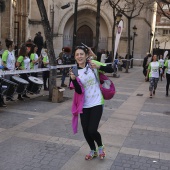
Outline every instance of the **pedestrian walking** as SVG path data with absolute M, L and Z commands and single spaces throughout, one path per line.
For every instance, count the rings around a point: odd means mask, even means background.
M 71 53 L 70 55 L 71 49 L 69 47 L 65 47 L 63 52 L 62 57 L 63 65 L 66 65 L 71 64 Z M 65 83 L 65 79 L 67 75 L 69 70 L 67 69 L 69 68 L 62 68 L 62 72 L 61 83 L 61 87 L 67 87 L 67 85 Z
M 146 77 L 146 81 L 148 78 L 149 77 L 150 84 L 149 89 L 150 93 L 150 97 L 151 99 L 154 94 L 155 96 L 155 93 L 159 79 L 159 69 L 161 74 L 162 74 L 162 70 L 160 62 L 157 61 L 157 55 L 154 55 L 152 58 L 151 62 L 149 64 L 147 73 Z
M 164 67 L 164 60 L 162 55 L 160 55 L 160 57 L 159 61 L 163 70 Z M 160 77 L 162 82 L 162 80 L 163 73 L 161 74 L 160 72 Z
M 166 78 L 167 82 L 166 87 L 166 95 L 167 97 L 169 93 L 167 92 L 169 92 L 170 78 L 170 55 L 166 57 L 168 58 L 166 61 L 164 65 L 163 75 L 164 77 L 165 68 L 166 70 Z
M 152 56 L 149 52 L 145 58 L 144 57 L 143 66 L 143 73 L 145 77 L 146 78 L 148 67 L 148 66 L 151 61 Z M 147 81 L 149 80 L 149 76 L 147 79 L 144 80 Z
M 70 87 L 74 87 L 75 91 L 72 108 L 73 118 L 72 122 L 74 133 L 78 132 L 77 131 L 78 114 L 80 114 L 80 118 L 84 136 L 90 148 L 90 153 L 85 156 L 85 160 L 90 160 L 99 155 L 100 159 L 102 159 L 106 156 L 105 151 L 101 136 L 99 132 L 98 131 L 99 122 L 100 122 L 103 110 L 104 99 L 100 90 L 98 82 L 95 77 L 94 72 L 98 75 L 98 70 L 102 71 L 112 73 L 113 71 L 112 67 L 108 66 L 107 66 L 103 63 L 102 63 L 92 60 L 88 62 L 87 59 L 89 56 L 89 54 L 95 57 L 96 58 L 95 54 L 94 54 L 90 48 L 88 48 L 88 49 L 83 46 L 79 46 L 75 49 L 75 53 L 74 56 L 77 63 L 78 70 L 78 74 L 77 78 L 71 69 L 69 73 L 71 80 Z M 97 143 L 98 149 L 96 147 L 95 143 Z

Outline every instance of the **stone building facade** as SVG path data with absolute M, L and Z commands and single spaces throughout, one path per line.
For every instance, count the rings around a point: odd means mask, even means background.
M 1 39 L 3 40 L 7 37 L 13 38 L 16 43 L 20 44 L 27 40 L 30 36 L 33 39 L 35 35 L 38 31 L 41 31 L 43 36 L 44 36 L 40 15 L 36 0 L 6 0 L 6 11 L 1 14 Z M 72 47 L 72 42 L 74 22 L 74 6 L 75 0 L 69 0 L 70 5 L 71 6 L 65 9 L 61 9 L 61 7 L 69 2 L 66 0 L 44 0 L 49 20 L 52 27 L 54 37 L 53 38 L 55 52 L 57 57 L 63 46 L 68 46 Z M 77 31 L 77 46 L 82 42 L 94 48 L 94 44 L 96 35 L 95 25 L 96 19 L 96 0 L 79 0 L 78 3 Z M 151 41 L 150 35 L 150 31 L 154 32 L 155 28 L 154 27 L 155 21 L 154 16 L 156 15 L 147 9 L 144 9 L 141 13 L 141 15 L 133 19 L 131 23 L 131 35 L 133 35 L 132 27 L 136 24 L 138 36 L 135 39 L 134 54 L 134 58 L 142 59 L 149 50 Z M 101 8 L 100 32 L 100 36 L 99 49 L 111 51 L 112 37 L 112 27 L 113 23 L 112 8 L 107 4 L 103 2 Z M 119 55 L 124 57 L 127 52 L 127 21 L 125 17 L 122 18 L 124 22 L 124 26 L 122 35 L 118 50 Z

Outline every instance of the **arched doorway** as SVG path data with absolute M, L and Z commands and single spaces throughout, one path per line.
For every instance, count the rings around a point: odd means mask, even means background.
M 81 45 L 81 42 L 85 44 L 90 47 L 93 47 L 93 33 L 92 29 L 88 26 L 86 25 L 84 25 L 80 27 L 77 31 L 76 45 Z

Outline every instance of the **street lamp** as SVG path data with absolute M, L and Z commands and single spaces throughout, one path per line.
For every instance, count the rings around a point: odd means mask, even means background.
M 155 48 L 157 48 L 158 43 L 158 39 L 155 39 Z
M 120 21 L 122 17 L 122 15 L 119 11 L 116 15 L 116 23 L 118 24 Z
M 153 34 L 151 31 L 150 36 L 150 42 L 149 49 L 149 53 L 151 53 L 151 45 Z
M 159 43 L 158 39 L 155 39 L 155 44 L 156 54 L 157 56 L 159 51 L 159 47 L 160 41 Z
M 132 51 L 132 55 L 131 68 L 133 68 L 133 64 L 134 52 L 134 48 L 135 36 L 137 36 L 136 32 L 137 30 L 137 28 L 135 24 L 133 27 L 133 42 Z

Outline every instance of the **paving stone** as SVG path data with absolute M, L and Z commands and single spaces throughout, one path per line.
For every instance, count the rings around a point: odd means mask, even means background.
M 123 145 L 124 147 L 140 149 L 151 151 L 162 152 L 166 153 L 170 153 L 170 147 L 169 143 L 170 139 L 170 135 L 169 133 L 161 132 L 152 131 L 137 129 L 131 129 L 130 133 L 129 131 L 129 135 L 125 140 Z
M 55 165 L 55 169 L 59 169 L 69 160 L 70 156 L 71 155 L 67 155 L 67 151 L 73 154 L 79 150 L 79 147 L 73 146 L 54 144 L 51 145 L 51 143 L 45 142 L 36 141 L 28 139 L 22 139 L 15 137 L 13 137 L 9 139 L 0 144 L 0 149 L 2 154 L 4 155 L 0 155 L 0 169 L 5 170 L 24 170 L 41 169 L 41 170 L 46 167 L 50 170 L 54 169 L 54 165 Z M 54 150 L 55 152 L 55 156 L 59 155 L 60 156 L 56 159 L 55 160 L 53 155 L 49 153 L 43 156 L 40 156 L 41 151 L 45 151 L 45 149 L 47 153 L 49 148 Z M 59 152 L 64 149 L 66 151 L 63 153 Z M 12 168 L 13 165 L 16 168 Z M 28 157 L 30 159 L 25 159 Z
M 4 128 L 6 129 L 11 128 L 18 125 L 23 122 L 27 120 L 28 120 L 29 117 L 30 119 L 30 115 L 25 114 L 21 114 L 12 112 L 8 112 L 7 110 L 1 113 L 0 114 L 0 128 Z M 35 117 L 33 116 L 31 116 L 31 117 Z
M 135 155 L 131 155 L 119 153 L 113 163 L 110 169 L 111 170 L 118 170 L 116 169 L 127 170 L 125 169 L 130 170 L 170 170 L 170 162 L 168 161 L 162 161 L 158 159 L 154 159 L 146 157 L 137 156 Z M 118 165 L 116 165 L 116 162 L 123 162 L 123 160 L 127 161 L 127 163 L 125 164 L 122 163 L 122 166 Z M 130 159 L 130 161 L 125 160 L 127 155 Z M 132 163 L 133 161 L 133 165 Z
M 78 131 L 80 132 L 74 135 L 72 129 L 71 121 L 63 118 L 50 118 L 50 119 L 43 121 L 43 122 L 36 125 L 32 127 L 25 130 L 25 132 L 36 133 L 46 135 L 60 137 L 74 139 L 82 140 L 83 141 L 85 140 L 83 135 L 82 130 L 80 123 L 79 122 Z
M 161 114 L 165 113 L 169 111 L 168 106 L 166 107 L 163 105 L 154 105 L 154 106 L 153 108 L 153 104 L 149 104 L 145 103 L 142 108 L 141 111 L 146 112 L 160 113 Z
M 18 102 L 14 104 L 11 104 L 10 102 L 10 109 L 16 109 L 26 111 L 30 111 L 35 112 L 35 108 L 36 110 L 36 112 L 45 113 L 55 108 L 61 104 L 59 103 L 53 103 L 49 101 L 48 96 L 42 96 L 29 100 L 28 100 L 25 102 Z
M 106 108 L 112 109 L 113 107 L 115 109 L 120 107 L 124 102 L 125 101 L 118 101 L 114 100 L 116 101 L 110 100 L 106 100 L 104 106 Z
M 136 120 L 135 123 L 135 124 L 145 126 L 157 127 L 161 129 L 162 128 L 166 128 L 170 129 L 170 122 L 169 124 L 170 120 L 170 116 L 161 116 L 153 115 L 155 116 L 151 115 L 139 115 Z

